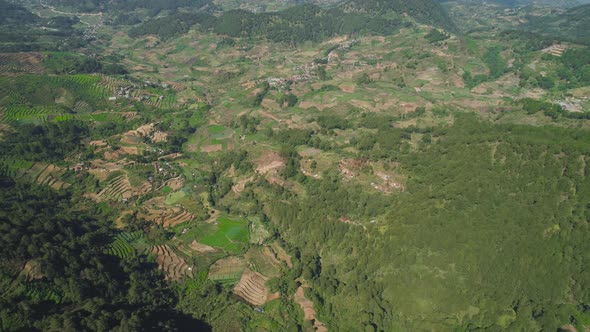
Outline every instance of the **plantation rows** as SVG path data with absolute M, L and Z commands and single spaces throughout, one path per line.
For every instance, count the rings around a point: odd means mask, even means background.
M 43 285 L 41 285 L 34 283 L 29 283 L 25 284 L 25 288 L 26 286 L 25 295 L 26 297 L 31 299 L 35 302 L 50 301 L 59 304 L 61 301 L 61 296 L 56 292 Z
M 52 93 L 63 89 L 70 92 L 78 100 L 86 102 L 87 104 L 96 106 L 105 103 L 105 100 L 111 95 L 111 91 L 107 88 L 98 84 L 100 77 L 91 75 L 48 76 L 40 75 L 22 75 L 14 77 L 3 77 L 0 81 L 0 93 L 5 96 L 9 96 L 10 100 L 4 100 L 3 103 L 10 102 L 32 104 L 44 104 L 53 103 L 55 96 L 44 93 L 40 93 L 40 91 L 49 91 Z
M 169 246 L 170 248 L 173 252 L 184 260 L 187 261 L 192 257 L 192 250 L 185 245 L 183 244 L 176 245 L 170 244 Z
M 251 304 L 258 305 L 262 305 L 266 302 L 268 289 L 266 286 L 267 278 L 259 273 L 246 270 L 242 276 L 239 283 L 235 287 L 233 291 L 237 295 L 241 297 Z
M 49 164 L 39 175 L 36 179 L 35 182 L 41 185 L 49 186 L 59 190 L 59 189 L 66 188 L 71 185 L 62 181 L 61 180 L 61 176 L 64 173 L 62 169 L 51 164 Z
M 115 238 L 114 242 L 109 245 L 106 250 L 106 253 L 112 255 L 122 258 L 130 257 L 134 250 L 131 243 L 137 240 L 142 236 L 140 232 L 127 233 L 129 232 L 125 232 L 117 235 Z
M 128 179 L 126 175 L 121 175 L 114 178 L 98 195 L 99 197 L 104 198 L 117 200 L 123 198 L 126 196 L 132 196 L 132 189 Z
M 44 121 L 48 120 L 49 116 L 61 114 L 63 110 L 55 107 L 45 106 L 30 107 L 22 106 L 9 106 L 5 108 L 0 121 L 9 122 L 26 120 L 33 121 Z
M 34 163 L 29 161 L 15 160 L 10 159 L 8 160 L 4 160 L 0 161 L 0 174 L 3 174 L 7 176 L 15 178 L 19 175 L 23 174 L 33 167 Z
M 41 74 L 44 72 L 44 68 L 40 64 L 42 57 L 42 55 L 38 53 L 0 53 L 0 72 L 25 72 L 37 74 Z
M 186 222 L 191 221 L 194 217 L 194 215 L 185 210 L 180 213 L 174 216 L 170 215 L 164 218 L 163 217 L 162 223 L 163 227 L 172 227 L 180 224 Z
M 174 280 L 178 280 L 185 276 L 192 276 L 193 274 L 192 268 L 187 265 L 184 259 L 179 256 L 175 252 L 170 246 L 166 245 L 157 245 L 152 248 L 152 253 L 157 255 L 156 261 L 162 271 L 166 274 L 167 278 Z

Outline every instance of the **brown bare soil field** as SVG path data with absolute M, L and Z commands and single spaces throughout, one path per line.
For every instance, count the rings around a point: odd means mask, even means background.
M 118 160 L 120 157 L 120 155 L 118 151 L 112 151 L 114 152 L 109 151 L 105 151 L 104 154 L 104 158 L 107 160 Z
M 46 185 L 51 187 L 57 190 L 68 187 L 71 185 L 61 181 L 61 177 L 65 171 L 65 170 L 52 164 L 50 164 L 36 177 L 35 182 L 41 185 Z
M 192 267 L 188 266 L 185 261 L 172 250 L 169 246 L 165 245 L 157 245 L 152 248 L 151 252 L 156 255 L 156 262 L 161 270 L 166 274 L 166 279 L 171 280 L 181 280 L 184 276 L 193 277 L 193 271 Z
M 138 148 L 138 147 L 122 147 L 118 150 L 119 154 L 140 155 L 140 151 Z
M 102 140 L 95 140 L 97 141 L 93 141 L 89 142 L 89 145 L 97 147 L 104 147 L 108 145 L 108 143 L 106 141 Z
M 238 183 L 233 186 L 232 189 L 235 193 L 239 194 L 240 193 L 245 189 L 246 184 L 247 184 L 253 181 L 254 177 L 250 177 L 239 181 L 238 182 Z
M 216 249 L 210 246 L 200 243 L 195 240 L 190 244 L 190 248 L 200 253 L 216 252 Z
M 161 157 L 158 158 L 158 160 L 172 160 L 178 158 L 182 156 L 182 153 L 173 153 L 171 154 L 165 155 Z
M 167 140 L 168 134 L 164 132 L 160 131 L 155 131 L 151 138 L 151 141 L 155 143 L 164 142 Z
M 261 174 L 266 174 L 272 171 L 275 171 L 284 166 L 285 163 L 282 157 L 277 153 L 273 151 L 268 151 L 261 156 L 256 162 L 257 167 L 255 171 Z
M 223 145 L 221 144 L 214 144 L 212 145 L 206 145 L 201 147 L 200 150 L 201 152 L 208 153 L 216 152 L 224 150 L 223 149 Z
M 268 278 L 261 274 L 250 270 L 246 268 L 239 281 L 233 289 L 233 293 L 237 295 L 252 305 L 260 306 L 267 302 L 270 294 L 270 290 L 266 285 Z
M 30 281 L 33 280 L 37 280 L 41 279 L 45 276 L 44 275 L 41 270 L 41 266 L 39 261 L 35 260 L 30 260 L 25 263 L 25 264 L 21 272 L 21 274 L 25 276 L 26 280 Z
M 178 178 L 173 178 L 166 181 L 163 185 L 166 186 L 170 187 L 174 192 L 183 188 L 185 182 L 184 178 L 180 177 L 176 177 Z
M 166 205 L 164 197 L 156 197 L 147 201 L 143 204 L 142 209 L 138 215 L 142 218 L 160 224 L 164 227 L 172 227 L 194 219 L 194 215 L 185 210 L 181 207 Z
M 122 144 L 131 145 L 136 145 L 141 143 L 142 141 L 141 137 L 134 135 L 130 135 L 126 134 L 121 137 L 120 141 Z
M 164 228 L 169 227 L 173 227 L 182 223 L 190 221 L 194 219 L 194 215 L 190 213 L 184 210 L 178 214 L 169 216 L 163 219 L 162 224 Z
M 356 90 L 356 86 L 352 84 L 341 84 L 339 87 L 341 91 L 348 93 L 354 93 Z
M 353 105 L 368 111 L 374 111 L 375 109 L 375 107 L 373 103 L 366 101 L 359 100 L 355 99 L 353 99 L 349 101 Z
M 316 313 L 313 302 L 305 297 L 304 288 L 300 286 L 294 295 L 294 301 L 299 304 L 302 309 L 304 313 L 304 320 L 312 322 L 313 325 L 316 331 L 324 332 L 328 330 L 316 317 Z

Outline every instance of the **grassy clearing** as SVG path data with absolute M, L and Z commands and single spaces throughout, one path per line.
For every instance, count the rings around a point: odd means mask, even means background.
M 208 127 L 208 130 L 210 134 L 223 133 L 221 132 L 225 131 L 226 127 L 222 125 L 212 125 Z
M 226 217 L 221 217 L 217 219 L 215 227 L 218 229 L 212 233 L 199 240 L 201 243 L 215 247 L 221 248 L 230 252 L 239 252 L 248 241 L 249 237 L 248 224 L 247 220 L 233 220 Z

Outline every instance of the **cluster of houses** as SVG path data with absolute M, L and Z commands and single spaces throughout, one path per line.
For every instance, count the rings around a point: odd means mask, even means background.
M 171 86 L 167 83 L 155 83 L 147 80 L 138 85 L 134 85 L 120 86 L 115 89 L 115 95 L 108 98 L 111 101 L 116 101 L 119 97 L 127 99 L 133 98 L 135 94 L 133 93 L 136 91 L 143 88 L 156 88 L 160 87 L 166 89 L 167 89 Z M 143 94 L 136 98 L 140 101 L 148 101 L 153 97 L 147 94 Z M 162 101 L 164 97 L 163 95 L 158 95 L 158 101 Z

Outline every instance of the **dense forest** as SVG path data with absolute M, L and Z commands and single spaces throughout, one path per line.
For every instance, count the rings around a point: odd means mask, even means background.
M 581 303 L 590 303 L 590 279 L 583 271 L 588 259 L 588 243 L 584 239 L 588 229 L 586 206 L 589 202 L 587 169 L 581 160 L 587 158 L 590 151 L 588 132 L 545 127 L 501 126 L 482 123 L 469 116 L 462 116 L 452 127 L 434 130 L 431 135 L 439 138 L 439 143 L 425 144 L 419 153 L 408 153 L 376 143 L 371 149 L 385 149 L 376 155 L 400 160 L 413 174 L 406 193 L 394 199 L 368 195 L 357 188 L 342 183 L 334 175 L 326 174 L 323 180 L 308 183 L 308 198 L 295 203 L 268 202 L 272 219 L 278 222 L 285 238 L 301 245 L 302 254 L 306 256 L 322 255 L 321 264 L 310 266 L 315 300 L 325 317 L 339 317 L 331 322 L 337 330 L 348 330 L 358 326 L 358 318 L 362 316 L 366 325 L 377 330 L 415 330 L 418 326 L 434 330 L 442 330 L 442 320 L 466 330 L 495 328 L 521 330 L 556 330 L 565 322 L 587 319 L 585 305 L 568 304 L 567 297 L 574 298 Z M 367 226 L 365 232 L 357 226 L 345 225 L 337 220 L 343 215 L 355 220 L 369 220 L 385 213 L 386 225 Z M 500 322 L 486 318 L 502 316 Z
M 0 52 L 54 51 L 59 50 L 68 50 L 74 47 L 79 47 L 85 44 L 83 33 L 74 27 L 79 21 L 79 19 L 70 17 L 59 16 L 51 18 L 42 18 L 34 14 L 24 7 L 4 0 L 0 0 Z
M 556 16 L 540 17 L 531 16 L 528 23 L 524 25 L 525 29 L 543 34 L 547 36 L 585 45 L 590 45 L 590 37 L 588 33 L 590 30 L 590 5 L 584 5 L 578 7 L 572 8 L 563 13 Z
M 137 9 L 146 9 L 151 17 L 160 14 L 160 12 L 168 10 L 174 10 L 183 7 L 198 9 L 212 3 L 210 0 L 147 0 L 143 1 L 139 0 L 118 0 L 114 1 L 96 0 L 79 1 L 73 0 L 48 0 L 49 4 L 63 8 L 68 8 L 76 11 L 85 12 L 107 11 L 115 13 L 119 11 L 133 11 Z
M 3 182 L 1 191 L 0 228 L 2 228 L 0 272 L 3 292 L 0 298 L 0 314 L 3 330 L 51 330 L 62 329 L 108 331 L 153 330 L 168 330 L 205 327 L 202 323 L 173 310 L 176 295 L 165 283 L 162 276 L 144 256 L 133 256 L 123 260 L 104 252 L 115 231 L 99 212 L 88 209 L 84 212 L 79 198 L 40 187 Z
M 347 13 L 339 9 L 323 9 L 314 5 L 301 5 L 276 13 L 269 13 L 255 14 L 247 11 L 239 10 L 227 11 L 218 16 L 203 13 L 191 14 L 179 14 L 148 21 L 130 30 L 130 36 L 135 37 L 148 34 L 155 34 L 164 39 L 168 39 L 186 32 L 197 23 L 204 31 L 210 30 L 216 33 L 233 37 L 262 37 L 275 42 L 281 42 L 297 44 L 307 41 L 318 41 L 338 35 L 359 33 L 387 35 L 394 34 L 404 24 L 401 19 L 391 19 L 371 16 L 355 13 Z
M 318 41 L 338 35 L 351 34 L 363 34 L 386 35 L 395 34 L 399 28 L 408 24 L 402 18 L 402 13 L 407 13 L 418 21 L 431 24 L 453 30 L 453 24 L 439 5 L 431 1 L 423 1 L 413 2 L 401 1 L 397 2 L 381 1 L 358 2 L 352 1 L 333 8 L 324 8 L 310 4 L 298 5 L 279 12 L 257 14 L 242 10 L 235 10 L 224 12 L 218 16 L 209 15 L 201 13 L 193 14 L 184 13 L 148 21 L 130 31 L 131 36 L 154 34 L 166 39 L 185 33 L 193 24 L 198 24 L 203 30 L 211 30 L 219 34 L 235 37 L 263 37 L 272 41 L 296 44 L 306 41 Z

